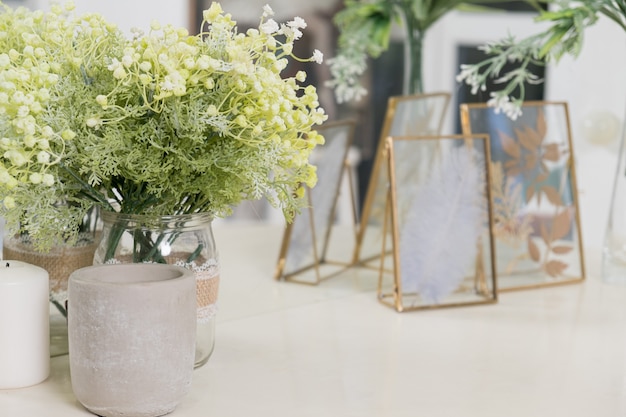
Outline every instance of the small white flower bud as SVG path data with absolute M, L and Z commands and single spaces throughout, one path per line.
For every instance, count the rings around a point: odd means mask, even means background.
M 54 177 L 50 174 L 43 174 L 42 181 L 43 184 L 47 186 L 51 186 L 54 185 Z
M 3 204 L 5 208 L 10 210 L 11 209 L 15 208 L 16 205 L 14 197 L 8 196 L 3 199 Z
M 46 164 L 50 162 L 50 155 L 48 152 L 44 151 L 40 151 L 37 155 L 37 159 L 39 163 L 44 164 Z
M 42 174 L 38 173 L 31 173 L 29 177 L 30 182 L 33 184 L 37 184 L 41 183 L 43 178 Z

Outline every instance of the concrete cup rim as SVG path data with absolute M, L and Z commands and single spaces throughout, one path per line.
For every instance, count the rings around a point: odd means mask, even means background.
M 171 285 L 181 281 L 193 279 L 194 276 L 192 271 L 181 266 L 168 264 L 152 263 L 130 263 L 126 264 L 112 264 L 94 265 L 81 268 L 71 273 L 69 277 L 69 286 L 73 283 L 81 285 L 96 286 L 106 286 L 115 287 L 120 286 L 127 287 L 131 286 L 162 285 Z

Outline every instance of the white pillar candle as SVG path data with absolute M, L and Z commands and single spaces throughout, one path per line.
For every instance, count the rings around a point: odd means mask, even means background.
M 18 388 L 34 385 L 48 378 L 50 365 L 49 348 L 49 287 L 47 271 L 39 267 L 20 261 L 5 260 L 0 262 L 0 389 Z

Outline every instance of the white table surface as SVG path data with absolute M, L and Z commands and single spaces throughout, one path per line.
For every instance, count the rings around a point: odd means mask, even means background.
M 273 281 L 273 275 L 283 231 L 275 226 L 224 224 L 214 227 L 222 265 L 216 348 L 207 365 L 195 371 L 192 390 L 170 416 L 174 417 L 237 416 L 278 417 L 606 417 L 626 416 L 626 287 L 603 284 L 598 275 L 599 253 L 587 250 L 589 279 L 581 284 L 500 294 L 498 304 L 398 313 L 376 301 L 374 273 L 360 269 L 313 286 Z M 0 417 L 67 417 L 91 415 L 75 400 L 70 383 L 68 356 L 52 358 L 50 378 L 34 387 L 0 391 Z

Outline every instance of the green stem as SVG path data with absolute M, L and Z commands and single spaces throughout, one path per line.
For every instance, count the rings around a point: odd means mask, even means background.
M 626 30 L 626 24 L 624 20 L 623 13 L 626 8 L 623 2 L 619 2 L 617 6 L 617 10 L 613 10 L 611 7 L 607 6 L 604 7 L 599 10 L 605 16 L 612 20 L 617 24 L 624 30 Z
M 200 254 L 204 247 L 202 244 L 199 244 L 195 250 L 195 251 L 191 253 L 188 257 L 186 262 L 189 263 L 195 261 Z
M 142 224 L 136 224 L 136 222 L 141 223 L 140 217 L 136 219 L 130 218 L 124 218 L 125 215 L 133 216 L 133 213 L 120 212 L 118 218 L 113 217 L 107 219 L 110 223 L 109 234 L 105 237 L 106 245 L 104 262 L 107 262 L 116 257 L 116 252 L 121 240 L 125 233 L 128 233 L 132 239 L 132 262 L 137 263 L 146 262 L 167 263 L 165 257 L 161 254 L 160 250 L 162 243 L 166 241 L 172 246 L 181 233 L 177 228 L 186 226 L 184 220 L 180 224 L 168 225 L 169 231 L 163 232 L 160 227 L 150 230 L 145 229 Z M 199 243 L 193 251 L 187 255 L 187 262 L 189 263 L 196 260 L 204 248 L 203 244 Z
M 117 222 L 113 225 L 112 225 L 110 234 L 107 240 L 107 247 L 104 260 L 105 263 L 114 258 L 115 256 L 115 252 L 126 229 L 124 225 Z
M 158 251 L 159 246 L 165 237 L 164 233 L 160 235 L 154 243 L 141 229 L 128 230 L 127 226 L 127 222 L 119 221 L 112 225 L 110 234 L 107 241 L 107 246 L 105 254 L 105 262 L 115 258 L 115 253 L 125 232 L 127 232 L 132 236 L 133 242 L 133 262 L 136 263 L 151 261 L 159 263 L 167 263 Z
M 140 237 L 144 239 L 143 247 L 146 248 L 150 247 L 150 249 L 147 253 L 143 260 L 143 261 L 148 260 L 152 260 L 152 259 L 158 263 L 166 263 L 165 259 L 161 255 L 158 249 L 162 241 L 165 239 L 166 235 L 162 233 L 158 236 L 157 240 L 152 244 L 146 237 L 143 233 L 139 232 L 142 236 Z M 149 242 L 145 242 L 146 239 Z
M 63 317 L 67 318 L 67 312 L 64 306 L 53 298 L 50 298 L 50 302 L 54 305 L 61 314 Z
M 419 94 L 423 92 L 422 59 L 423 51 L 424 31 L 419 28 L 419 23 L 410 9 L 403 9 L 405 18 L 406 39 L 405 42 L 404 84 L 403 91 L 407 95 Z
M 62 163 L 59 163 L 60 167 L 68 173 L 73 179 L 77 181 L 80 186 L 80 191 L 92 200 L 102 205 L 105 209 L 113 210 L 113 208 L 105 196 L 92 187 L 70 168 Z

